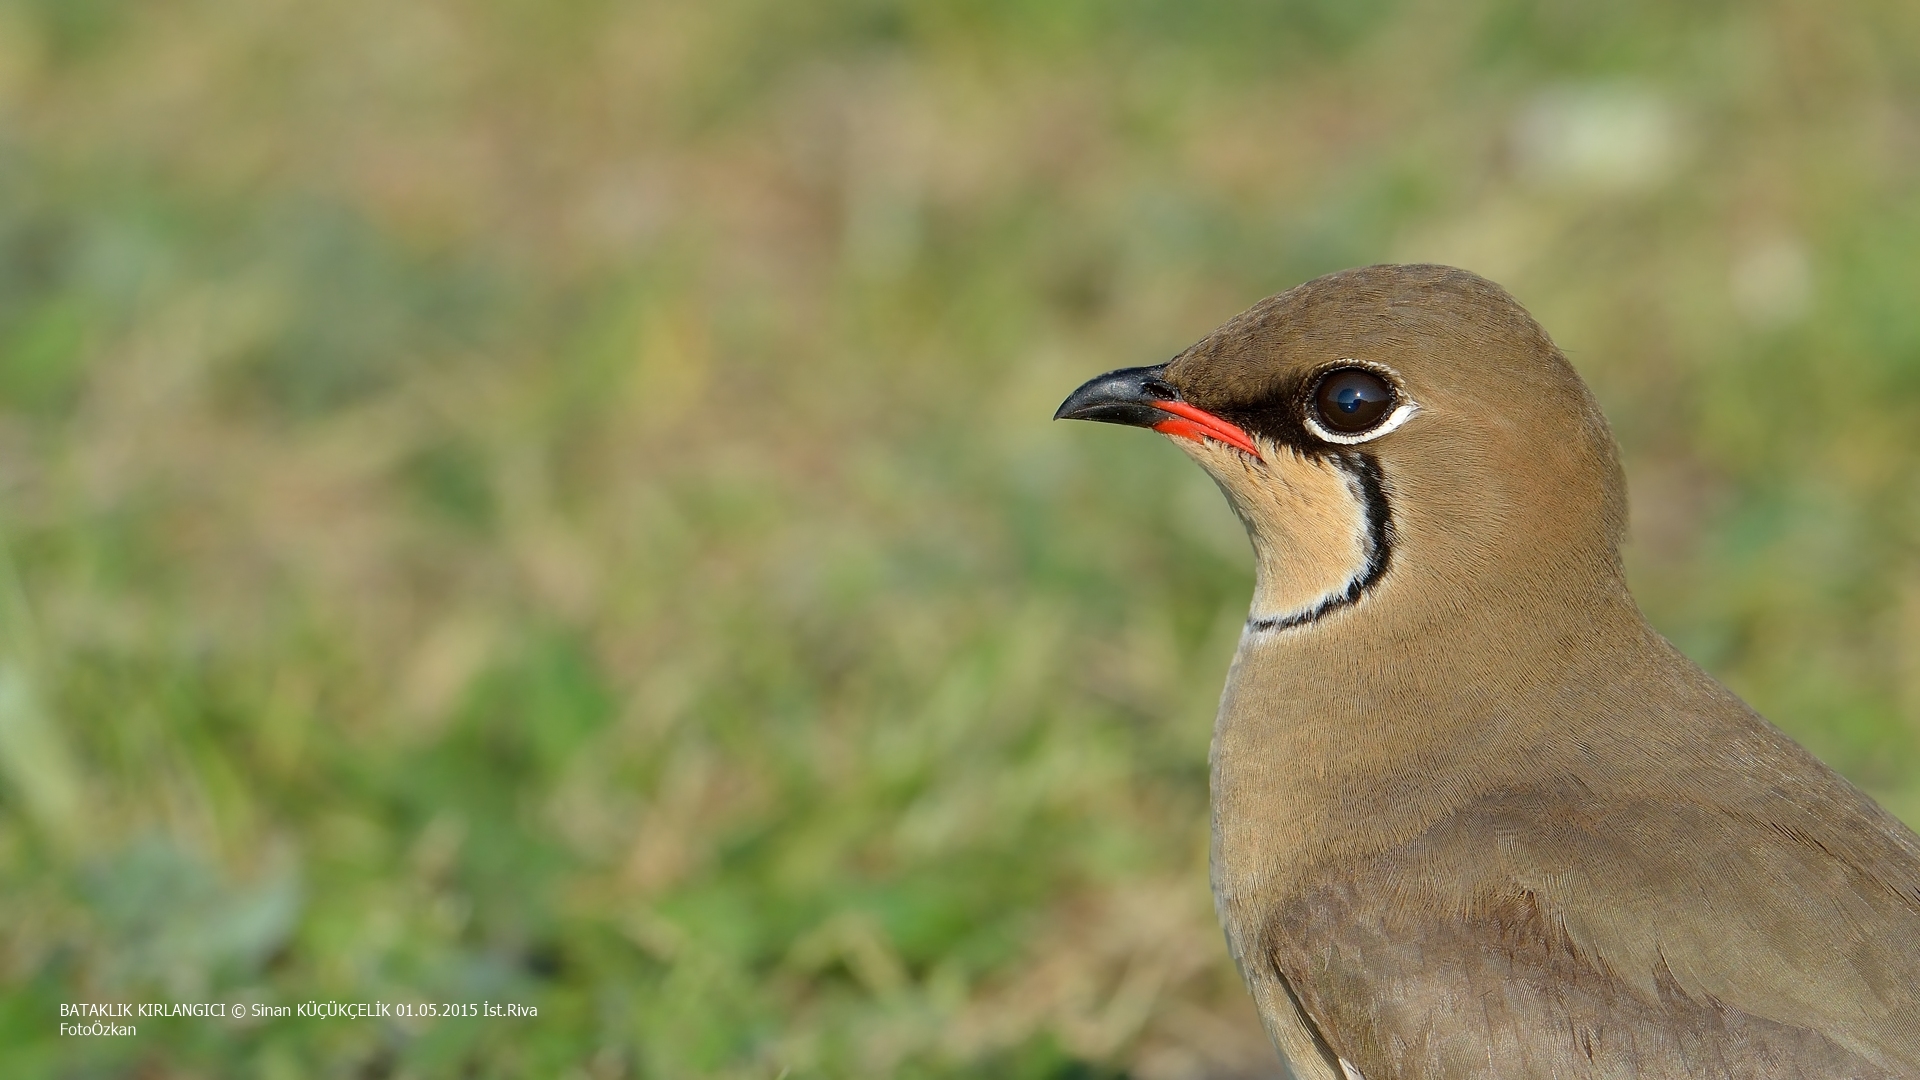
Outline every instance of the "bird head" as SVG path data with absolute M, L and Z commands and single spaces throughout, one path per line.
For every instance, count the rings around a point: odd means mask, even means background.
M 1537 323 L 1501 287 L 1465 271 L 1437 265 L 1363 267 L 1318 278 L 1257 304 L 1165 364 L 1110 372 L 1085 383 L 1061 405 L 1055 416 L 1148 427 L 1169 436 L 1211 474 L 1249 530 L 1260 576 L 1250 626 L 1283 629 L 1313 624 L 1386 590 L 1425 593 L 1427 616 L 1474 604 L 1475 594 L 1541 605 L 1566 604 L 1568 589 L 1621 591 L 1618 548 L 1625 521 L 1624 487 L 1614 442 L 1589 390 Z

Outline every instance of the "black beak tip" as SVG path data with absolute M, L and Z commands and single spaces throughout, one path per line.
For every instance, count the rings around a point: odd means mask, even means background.
M 1148 427 L 1165 420 L 1168 415 L 1156 407 L 1157 402 L 1171 399 L 1176 395 L 1160 378 L 1165 365 L 1117 370 L 1093 378 L 1074 391 L 1056 410 L 1053 419 L 1074 419 Z

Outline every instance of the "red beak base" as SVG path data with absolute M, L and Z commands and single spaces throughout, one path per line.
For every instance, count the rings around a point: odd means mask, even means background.
M 1153 407 L 1172 416 L 1152 425 L 1152 429 L 1167 435 L 1192 439 L 1196 441 L 1209 438 L 1237 448 L 1258 459 L 1262 457 L 1257 446 L 1243 429 L 1217 416 L 1184 402 L 1174 401 L 1155 401 Z

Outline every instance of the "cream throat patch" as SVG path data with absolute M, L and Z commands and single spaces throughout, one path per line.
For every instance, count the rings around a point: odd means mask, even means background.
M 1264 438 L 1257 438 L 1261 460 L 1213 441 L 1174 440 L 1215 479 L 1246 526 L 1255 549 L 1257 582 L 1247 627 L 1248 632 L 1275 631 L 1311 623 L 1337 609 L 1357 602 L 1384 574 L 1391 551 L 1391 515 L 1379 469 L 1372 456 L 1355 450 L 1314 457 Z

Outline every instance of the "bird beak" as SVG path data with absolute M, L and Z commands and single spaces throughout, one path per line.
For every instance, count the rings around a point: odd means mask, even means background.
M 1054 415 L 1055 419 L 1076 419 L 1144 427 L 1169 435 L 1197 440 L 1211 439 L 1232 446 L 1260 460 L 1261 455 L 1251 436 L 1241 428 L 1213 414 L 1180 400 L 1179 392 L 1162 378 L 1165 365 L 1116 370 L 1087 381 L 1064 401 Z

